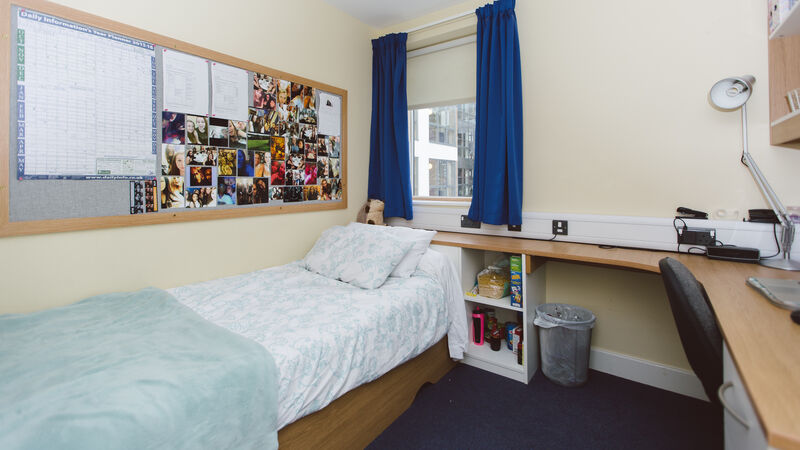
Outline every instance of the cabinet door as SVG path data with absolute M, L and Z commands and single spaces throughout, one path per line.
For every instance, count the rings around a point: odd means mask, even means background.
M 723 384 L 718 392 L 720 400 L 723 404 L 725 443 L 725 450 L 758 450 L 767 448 L 766 439 L 747 393 L 726 345 L 723 345 Z

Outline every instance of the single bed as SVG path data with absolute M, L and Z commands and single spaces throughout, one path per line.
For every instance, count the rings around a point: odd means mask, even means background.
M 443 338 L 448 333 L 450 312 L 461 306 L 463 315 L 463 301 L 449 301 L 434 270 L 443 257 L 430 249 L 422 263 L 424 268 L 408 279 L 391 277 L 378 289 L 367 290 L 308 271 L 301 262 L 168 290 L 179 301 L 210 322 L 259 343 L 271 353 L 280 372 L 278 395 L 278 427 L 282 428 L 299 418 L 321 409 L 340 396 L 356 387 L 373 380 L 425 351 Z
M 467 339 L 464 307 L 453 265 L 442 255 L 426 247 L 409 277 L 389 277 L 377 289 L 366 289 L 308 270 L 305 260 L 241 275 L 170 289 L 169 294 L 205 320 L 265 349 L 277 367 L 277 407 L 275 423 L 264 426 L 281 429 L 278 438 L 282 447 L 309 447 L 323 444 L 327 447 L 365 446 L 409 406 L 418 388 L 425 382 L 436 382 L 461 357 Z

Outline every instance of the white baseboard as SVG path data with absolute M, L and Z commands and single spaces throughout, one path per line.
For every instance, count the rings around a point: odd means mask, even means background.
M 590 354 L 590 368 L 602 372 L 658 388 L 706 401 L 708 400 L 700 380 L 693 372 L 678 368 L 598 348 L 592 348 Z

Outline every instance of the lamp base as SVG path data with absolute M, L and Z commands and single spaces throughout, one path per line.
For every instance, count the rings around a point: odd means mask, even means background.
M 800 271 L 800 262 L 794 260 L 783 258 L 776 258 L 774 259 L 765 259 L 760 261 L 759 264 L 769 267 L 782 270 L 793 271 Z

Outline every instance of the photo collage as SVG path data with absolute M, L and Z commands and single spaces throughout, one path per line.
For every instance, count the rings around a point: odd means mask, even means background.
M 252 72 L 252 92 L 247 122 L 166 111 L 162 115 L 162 147 L 160 188 L 161 208 L 203 208 L 221 205 L 249 205 L 338 200 L 342 199 L 341 172 L 341 141 L 339 136 L 317 135 L 316 88 Z

